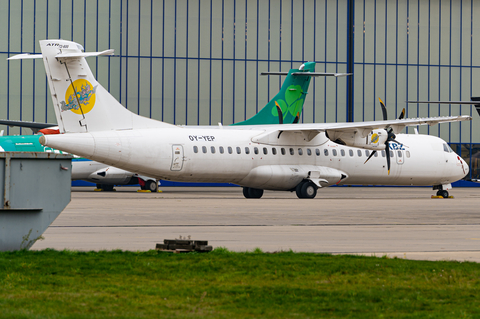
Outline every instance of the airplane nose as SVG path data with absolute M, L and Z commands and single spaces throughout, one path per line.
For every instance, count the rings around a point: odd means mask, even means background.
M 463 174 L 462 178 L 469 174 L 469 168 L 468 164 L 464 161 L 465 160 L 458 155 L 457 154 L 457 158 L 460 164 L 461 165 L 456 164 L 458 165 L 460 170 L 460 174 Z
M 465 168 L 466 174 L 467 176 L 469 173 L 469 167 L 465 160 L 464 160 L 461 158 L 462 163 Z

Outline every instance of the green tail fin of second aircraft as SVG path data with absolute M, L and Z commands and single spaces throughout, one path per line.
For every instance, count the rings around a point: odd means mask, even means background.
M 285 124 L 297 123 L 302 112 L 305 98 L 310 84 L 311 76 L 305 75 L 301 76 L 292 74 L 294 73 L 315 72 L 315 62 L 306 62 L 298 69 L 291 69 L 288 73 L 279 92 L 274 98 L 267 103 L 267 105 L 251 118 L 244 121 L 232 124 L 233 125 Z M 273 72 L 269 74 L 276 74 L 281 75 L 284 73 L 278 72 Z

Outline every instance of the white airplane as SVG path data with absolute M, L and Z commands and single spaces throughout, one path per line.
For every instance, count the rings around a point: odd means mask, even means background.
M 433 136 L 398 134 L 407 126 L 412 126 L 469 120 L 470 116 L 457 116 L 344 123 L 245 125 L 209 127 L 181 127 L 137 115 L 127 110 L 96 81 L 86 61 L 86 57 L 112 54 L 113 50 L 98 52 L 84 52 L 83 47 L 75 42 L 60 40 L 40 40 L 41 55 L 18 55 L 9 59 L 43 58 L 57 120 L 61 134 L 41 136 L 40 141 L 43 145 L 62 150 L 126 170 L 133 171 L 160 179 L 193 182 L 225 182 L 241 185 L 246 198 L 260 198 L 265 190 L 296 191 L 298 198 L 315 198 L 318 188 L 338 184 L 434 186 L 438 195 L 447 197 L 452 182 L 460 179 L 468 173 L 468 167 L 461 157 L 454 153 L 442 139 Z M 279 105 L 285 104 L 289 107 L 295 103 L 281 91 L 272 101 Z M 292 73 L 300 81 L 317 74 L 301 67 Z M 299 86 L 289 88 L 288 92 L 302 90 Z M 303 99 L 307 92 L 303 90 L 298 99 Z M 369 161 L 371 151 L 376 151 Z

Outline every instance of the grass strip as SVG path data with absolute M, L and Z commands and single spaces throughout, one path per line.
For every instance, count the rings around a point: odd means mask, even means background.
M 480 265 L 476 263 L 448 261 L 432 262 L 370 257 L 286 252 L 270 254 L 258 250 L 238 254 L 218 247 L 213 252 L 204 254 L 198 253 L 176 254 L 155 251 L 141 252 L 108 251 L 90 252 L 44 250 L 38 251 L 0 252 L 0 318 L 206 318 L 346 318 L 398 317 L 419 318 L 480 318 Z

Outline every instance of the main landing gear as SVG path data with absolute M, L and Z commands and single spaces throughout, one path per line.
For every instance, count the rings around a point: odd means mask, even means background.
M 313 182 L 308 180 L 305 180 L 296 186 L 295 190 L 298 198 L 305 198 L 305 199 L 309 198 L 311 199 L 316 197 L 317 191 L 317 186 Z M 243 187 L 243 194 L 245 198 L 262 198 L 264 191 L 263 189 L 259 189 L 247 187 Z
M 158 190 L 158 183 L 157 185 L 156 181 L 151 180 L 147 180 L 143 186 L 141 184 L 141 190 L 148 190 L 156 193 Z
M 298 198 L 311 198 L 311 199 L 315 198 L 315 197 L 317 193 L 317 186 L 311 181 L 305 180 L 296 186 L 295 190 Z
M 109 184 L 96 184 L 97 190 L 105 191 L 109 191 L 110 192 L 115 191 L 114 186 L 115 185 Z
M 245 198 L 260 198 L 263 196 L 264 190 L 262 189 L 258 189 L 247 187 L 243 187 L 243 194 Z

